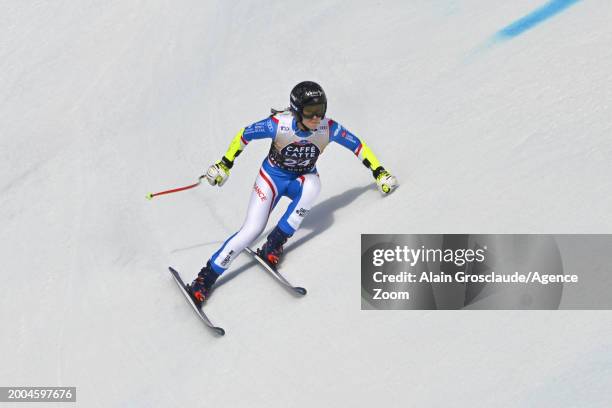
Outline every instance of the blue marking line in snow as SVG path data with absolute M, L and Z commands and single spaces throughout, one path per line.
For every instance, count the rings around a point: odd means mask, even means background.
M 560 12 L 580 1 L 581 0 L 549 0 L 546 4 L 500 30 L 496 34 L 496 38 L 501 40 L 515 37 L 536 26 L 546 20 L 554 16 Z

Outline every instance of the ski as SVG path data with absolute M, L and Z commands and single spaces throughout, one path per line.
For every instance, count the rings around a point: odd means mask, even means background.
M 246 246 L 246 251 L 251 255 L 280 283 L 286 288 L 290 290 L 294 293 L 303 296 L 307 294 L 306 288 L 301 287 L 293 286 L 283 275 L 278 272 L 278 270 L 269 264 L 261 257 L 257 253 L 257 252 Z
M 177 271 L 171 267 L 168 268 L 178 286 L 185 297 L 194 310 L 198 315 L 205 325 L 216 332 L 217 334 L 221 336 L 225 335 L 225 330 L 222 328 L 214 325 L 208 318 L 201 308 L 196 305 L 188 292 L 185 284 Z

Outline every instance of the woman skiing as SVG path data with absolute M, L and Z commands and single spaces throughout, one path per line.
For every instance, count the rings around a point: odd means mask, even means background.
M 272 266 L 278 265 L 283 251 L 283 245 L 296 231 L 313 205 L 320 190 L 320 181 L 315 162 L 330 142 L 335 142 L 351 150 L 372 172 L 379 190 L 385 194 L 391 193 L 398 185 L 396 178 L 383 168 L 376 157 L 366 144 L 338 123 L 326 117 L 327 99 L 323 90 L 316 82 L 306 81 L 296 85 L 290 93 L 290 108 L 280 112 L 273 110 L 271 116 L 242 129 L 236 135 L 221 160 L 210 166 L 204 176 L 211 185 L 222 186 L 226 181 L 236 158 L 252 140 L 271 138 L 272 142 L 270 150 L 260 169 L 251 194 L 245 221 L 239 231 L 229 237 L 208 261 L 188 288 L 198 307 L 209 297 L 211 289 L 216 280 L 230 265 L 233 260 L 263 232 L 271 212 L 282 196 L 288 197 L 292 202 L 261 248 L 257 250 L 258 254 Z

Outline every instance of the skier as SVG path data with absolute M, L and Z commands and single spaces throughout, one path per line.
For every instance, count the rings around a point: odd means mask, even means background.
M 252 140 L 271 138 L 272 142 L 269 154 L 264 160 L 254 184 L 245 220 L 240 230 L 229 237 L 207 262 L 192 283 L 187 287 L 196 305 L 200 306 L 209 297 L 211 289 L 216 280 L 230 265 L 235 258 L 263 232 L 271 212 L 282 196 L 287 196 L 292 202 L 279 222 L 268 236 L 267 240 L 257 252 L 264 260 L 274 267 L 278 265 L 286 242 L 296 231 L 313 205 L 320 189 L 319 175 L 315 165 L 319 156 L 330 142 L 335 142 L 352 151 L 372 172 L 379 190 L 384 194 L 390 194 L 398 185 L 396 178 L 381 166 L 377 158 L 365 143 L 337 122 L 326 117 L 327 99 L 323 89 L 315 82 L 305 81 L 295 85 L 290 94 L 290 107 L 281 112 L 273 110 L 269 117 L 242 129 L 237 133 L 223 157 L 209 168 L 204 176 L 211 185 L 223 186 L 229 176 L 235 160 Z

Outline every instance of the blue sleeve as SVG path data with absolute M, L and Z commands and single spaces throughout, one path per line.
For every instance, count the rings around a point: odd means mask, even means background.
M 345 128 L 340 124 L 332 120 L 329 121 L 330 125 L 330 141 L 335 142 L 356 153 L 362 144 L 360 139 L 355 135 Z
M 277 123 L 272 116 L 265 119 L 254 123 L 246 127 L 243 132 L 242 136 L 247 144 L 252 140 L 257 139 L 274 138 L 276 134 L 277 130 Z

